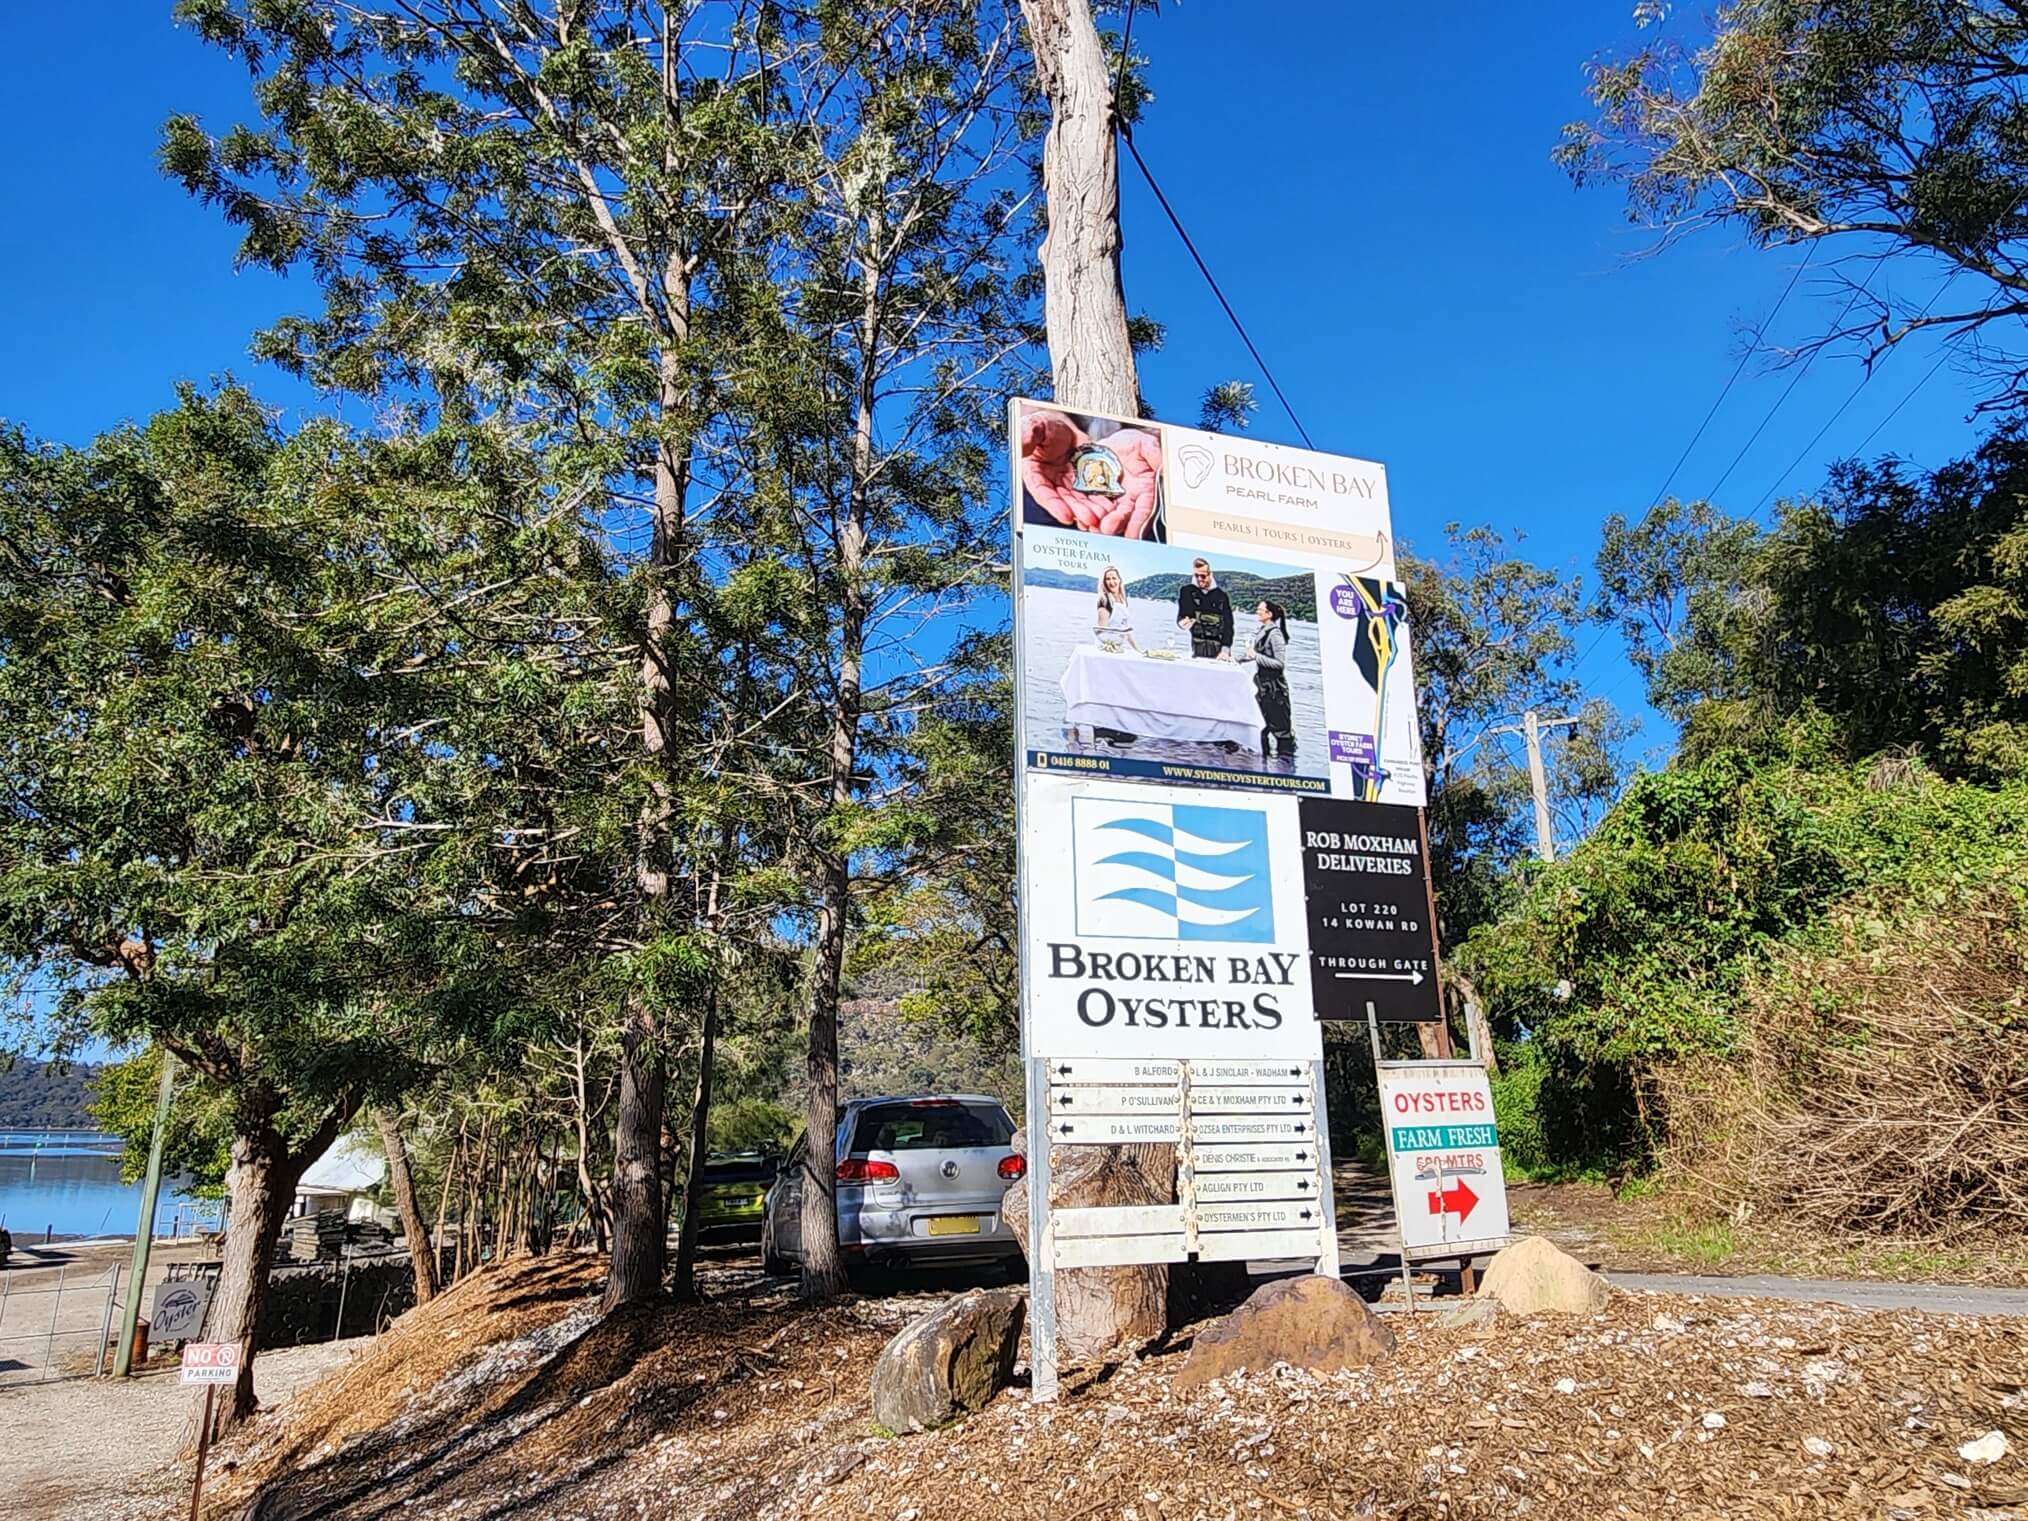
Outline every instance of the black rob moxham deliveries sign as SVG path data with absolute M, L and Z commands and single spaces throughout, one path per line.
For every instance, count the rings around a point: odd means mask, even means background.
M 1052 1057 L 1321 1058 L 1321 1035 L 1313 1007 L 1306 941 L 1297 801 L 1287 798 L 1066 778 L 1051 786 L 1030 788 L 1023 817 L 1028 867 L 1026 978 L 1032 1049 Z
M 1413 807 L 1335 799 L 1302 799 L 1300 809 L 1310 965 L 1317 1013 L 1325 1019 L 1364 1019 L 1369 1002 L 1381 1020 L 1432 1021 L 1441 1018 L 1433 926 L 1429 921 L 1429 892 L 1417 810 Z

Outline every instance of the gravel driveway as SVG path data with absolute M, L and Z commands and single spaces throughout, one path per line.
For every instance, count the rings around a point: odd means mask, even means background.
M 124 1521 L 167 1514 L 187 1506 L 190 1466 L 174 1461 L 191 1398 L 172 1369 L 126 1381 L 75 1379 L 0 1390 L 0 1516 L 45 1518 L 49 1521 Z M 371 1337 L 263 1352 L 256 1361 L 256 1388 L 264 1405 L 274 1406 L 353 1356 Z

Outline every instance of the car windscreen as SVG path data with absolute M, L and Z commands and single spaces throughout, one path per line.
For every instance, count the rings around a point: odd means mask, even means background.
M 1013 1126 L 1005 1111 L 997 1104 L 949 1100 L 892 1103 L 869 1106 L 858 1114 L 852 1140 L 854 1152 L 923 1150 L 973 1147 L 992 1148 L 1005 1147 L 1011 1142 Z

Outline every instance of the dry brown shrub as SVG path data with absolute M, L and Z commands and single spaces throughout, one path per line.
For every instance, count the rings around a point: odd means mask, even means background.
M 1855 912 L 1837 920 L 1829 949 L 1788 955 L 1748 987 L 1740 1012 L 1742 1045 L 1729 1059 L 1708 1059 L 1661 1073 L 1657 1084 L 1666 1110 L 1665 1169 L 1673 1182 L 1717 1211 L 1743 1218 L 1750 1211 L 1831 1232 L 1941 1242 L 1983 1231 L 2019 1232 L 2028 1216 L 2028 912 L 2017 891 L 1998 886 L 1942 912 L 1891 921 Z

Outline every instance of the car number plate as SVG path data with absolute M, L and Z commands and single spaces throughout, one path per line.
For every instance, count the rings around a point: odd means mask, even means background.
M 961 1215 L 963 1216 L 934 1217 L 927 1220 L 927 1234 L 931 1236 L 943 1236 L 981 1233 L 979 1218 L 975 1215 Z

